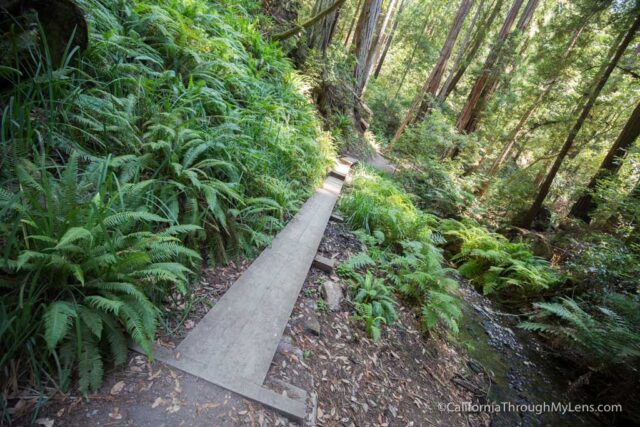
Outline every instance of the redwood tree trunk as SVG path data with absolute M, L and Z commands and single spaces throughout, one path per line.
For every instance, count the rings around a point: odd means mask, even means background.
M 495 43 L 492 48 L 475 83 L 470 92 L 465 105 L 459 115 L 456 125 L 457 129 L 461 132 L 466 132 L 468 126 L 471 121 L 473 111 L 481 97 L 481 95 L 495 65 L 499 59 L 504 43 L 515 21 L 524 0 L 515 0 L 506 17 Z M 452 156 L 453 158 L 457 154 L 454 149 Z
M 444 84 L 438 93 L 438 102 L 441 103 L 444 101 L 444 94 L 448 93 L 448 89 L 452 82 L 455 72 L 461 67 L 462 61 L 471 41 L 471 38 L 477 25 L 479 19 L 484 6 L 485 0 L 480 0 L 473 17 L 460 46 L 452 67 Z
M 524 228 L 528 228 L 540 211 L 544 201 L 549 193 L 552 183 L 569 151 L 572 147 L 578 133 L 584 124 L 597 98 L 620 59 L 640 27 L 640 15 L 638 15 L 624 37 L 622 41 L 617 47 L 613 58 L 607 58 L 608 63 L 598 78 L 587 100 L 582 107 L 581 112 L 569 134 L 537 195 L 531 207 L 525 215 L 517 221 L 519 226 Z
M 362 119 L 362 96 L 364 92 L 369 66 L 369 54 L 372 46 L 377 20 L 381 10 L 382 0 L 364 0 L 363 7 L 359 17 L 355 32 L 354 40 L 355 48 L 356 64 L 354 72 L 355 81 L 354 90 L 354 118 L 356 126 L 362 131 L 366 130 L 367 125 Z
M 457 85 L 474 59 L 479 49 L 482 45 L 492 25 L 499 13 L 504 3 L 504 0 L 497 0 L 497 1 L 486 21 L 478 28 L 464 60 L 457 69 L 452 70 L 453 75 L 449 77 L 450 81 L 446 88 L 444 86 L 438 95 L 439 102 L 444 102 Z
M 358 2 L 354 12 L 354 14 L 345 39 L 345 47 L 348 47 L 354 27 L 356 23 L 359 16 L 360 7 L 362 3 L 363 0 L 358 0 Z
M 598 171 L 590 181 L 586 192 L 576 202 L 573 206 L 569 215 L 580 219 L 588 223 L 591 219 L 590 214 L 594 207 L 594 203 L 592 194 L 601 180 L 609 176 L 616 175 L 619 171 L 622 165 L 623 160 L 628 150 L 636 140 L 640 134 L 640 103 L 638 103 L 622 131 L 604 159 Z
M 507 140 L 503 148 L 487 173 L 476 194 L 482 196 L 490 184 L 490 181 L 500 168 L 510 153 L 513 147 L 523 131 L 526 124 L 557 82 L 561 74 L 562 66 L 558 71 L 546 85 L 545 89 L 540 93 L 522 116 L 515 128 L 511 131 Z M 559 59 L 559 63 L 564 66 L 572 51 L 580 35 L 588 24 L 586 19 L 583 24 L 575 30 L 572 36 Z
M 500 77 L 504 74 L 506 66 L 513 58 L 515 46 L 513 45 L 514 41 L 514 36 L 524 33 L 528 27 L 533 17 L 535 11 L 539 3 L 539 0 L 529 0 L 516 26 L 515 31 L 508 36 L 496 62 L 494 71 L 490 72 L 489 77 L 482 91 L 479 99 L 475 106 L 472 110 L 470 119 L 466 126 L 465 131 L 470 133 L 475 131 L 480 115 L 486 108 L 491 97 L 499 85 Z
M 409 70 L 410 70 L 413 62 L 415 58 L 416 53 L 422 41 L 425 36 L 429 36 L 431 32 L 431 28 L 429 27 L 430 21 L 430 17 L 428 13 L 425 20 L 422 33 L 421 33 L 419 38 L 416 41 L 412 50 L 409 60 L 404 69 L 404 71 L 396 92 L 394 96 L 394 100 L 397 99 L 399 93 L 402 88 Z
M 376 64 L 380 56 L 381 50 L 385 42 L 387 35 L 387 28 L 395 9 L 397 0 L 390 0 L 383 21 L 372 45 L 367 62 L 367 69 L 363 92 L 368 84 L 372 71 Z
M 413 120 L 414 116 L 418 115 L 422 112 L 423 108 L 421 104 L 426 95 L 426 105 L 424 105 L 424 112 L 426 113 L 430 101 L 429 97 L 435 97 L 448 61 L 465 19 L 472 5 L 473 0 L 462 0 L 459 7 L 445 42 L 441 50 L 439 58 L 422 88 L 415 98 L 410 109 L 395 134 L 392 143 L 398 140 L 409 123 Z
M 457 39 L 467 16 L 473 4 L 473 0 L 462 0 L 447 37 L 444 45 L 441 51 L 439 59 L 426 82 L 422 92 L 422 100 L 414 121 L 423 119 L 425 115 L 428 111 L 431 105 L 432 99 L 436 97 L 438 89 Z

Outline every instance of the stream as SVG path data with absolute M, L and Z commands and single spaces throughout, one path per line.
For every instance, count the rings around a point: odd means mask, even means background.
M 569 403 L 568 395 L 569 381 L 551 359 L 546 357 L 536 338 L 526 331 L 517 328 L 518 317 L 500 314 L 496 304 L 480 294 L 466 281 L 461 280 L 461 292 L 464 303 L 463 307 L 464 317 L 460 329 L 459 339 L 470 357 L 481 366 L 491 379 L 488 389 L 488 402 L 509 402 L 515 405 L 530 405 L 556 402 Z M 492 426 L 508 427 L 517 426 L 555 426 L 562 427 L 601 426 L 601 422 L 592 415 L 584 413 L 545 412 L 540 414 L 534 412 L 496 411 L 492 417 Z

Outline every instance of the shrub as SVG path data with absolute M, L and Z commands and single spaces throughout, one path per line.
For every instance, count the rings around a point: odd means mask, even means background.
M 340 200 L 340 208 L 346 215 L 347 222 L 355 229 L 363 229 L 370 233 L 379 232 L 383 234 L 387 244 L 397 244 L 400 240 L 428 237 L 430 232 L 429 225 L 435 223 L 435 217 L 423 213 L 415 207 L 410 197 L 390 180 L 377 175 L 365 168 L 360 167 L 356 171 L 353 181 L 353 190 L 346 193 Z
M 391 293 L 391 289 L 385 285 L 383 279 L 375 278 L 370 272 L 363 276 L 359 274 L 355 274 L 352 288 L 354 295 L 353 300 L 356 306 L 357 315 L 356 319 L 364 321 L 365 328 L 375 342 L 380 338 L 381 332 L 380 327 L 381 323 L 389 325 L 396 321 L 397 315 L 394 308 L 395 302 Z
M 276 44 L 264 41 L 252 19 L 238 2 L 121 0 L 77 0 L 89 25 L 89 45 L 84 53 L 71 49 L 61 63 L 51 63 L 44 34 L 38 33 L 39 43 L 6 43 L 18 51 L 1 57 L 2 81 L 0 135 L 0 239 L 2 243 L 0 327 L 2 338 L 1 373 L 29 364 L 43 383 L 57 376 L 60 387 L 68 384 L 69 372 L 78 371 L 82 392 L 98 386 L 105 361 L 123 362 L 128 335 L 149 351 L 162 299 L 167 292 L 186 291 L 191 269 L 198 266 L 196 249 L 219 260 L 266 245 L 272 234 L 323 178 L 333 156 L 332 139 L 322 132 L 312 106 L 304 94 L 304 84 Z M 17 372 L 23 384 L 31 379 L 27 372 Z

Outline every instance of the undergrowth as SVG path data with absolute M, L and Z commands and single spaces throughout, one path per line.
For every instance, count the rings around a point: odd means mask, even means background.
M 460 274 L 482 289 L 485 295 L 496 294 L 506 302 L 523 302 L 528 298 L 550 288 L 559 283 L 561 278 L 560 274 L 550 267 L 549 262 L 542 258 L 535 256 L 527 243 L 516 243 L 508 241 L 504 236 L 488 231 L 486 228 L 468 221 L 462 222 L 450 219 L 441 221 L 440 228 L 443 235 L 451 241 L 458 241 L 453 245 L 460 246 L 451 260 L 457 264 Z
M 20 387 L 29 383 L 41 390 L 52 384 L 66 390 L 77 377 L 82 393 L 99 388 L 105 362 L 123 363 L 129 336 L 149 353 L 164 298 L 175 292 L 186 293 L 200 266 L 200 256 L 211 262 L 222 262 L 238 254 L 251 254 L 264 245 L 324 175 L 332 155 L 332 136 L 320 130 L 320 124 L 304 93 L 304 85 L 277 45 L 264 41 L 251 16 L 236 2 L 208 2 L 201 0 L 120 1 L 78 0 L 89 25 L 89 46 L 84 53 L 70 47 L 61 63 L 52 63 L 43 31 L 37 33 L 38 44 L 10 43 L 12 51 L 2 57 L 0 70 L 10 89 L 1 93 L 0 240 L 3 244 L 0 277 L 0 328 L 4 398 L 17 397 Z M 26 30 L 33 32 L 34 23 L 18 20 L 4 36 L 19 40 Z
M 416 209 L 408 195 L 390 181 L 366 169 L 359 168 L 353 182 L 353 188 L 342 197 L 340 207 L 351 227 L 360 230 L 357 234 L 367 247 L 367 251 L 356 255 L 339 267 L 339 273 L 344 277 L 351 278 L 356 283 L 362 283 L 362 275 L 378 277 L 380 285 L 394 290 L 396 294 L 421 307 L 422 324 L 425 331 L 433 331 L 441 324 L 451 331 L 456 333 L 461 315 L 460 302 L 456 295 L 457 283 L 451 278 L 449 269 L 445 268 L 442 252 L 436 245 L 443 242 L 442 236 L 433 232 L 438 218 Z M 376 316 L 360 313 L 358 318 L 365 319 L 365 324 L 371 333 L 370 325 Z M 372 335 L 376 339 L 380 332 L 375 329 Z

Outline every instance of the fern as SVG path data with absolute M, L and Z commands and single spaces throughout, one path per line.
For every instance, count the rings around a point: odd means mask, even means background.
M 496 293 L 503 297 L 513 301 L 523 300 L 534 294 L 550 288 L 560 282 L 562 276 L 553 270 L 547 261 L 533 255 L 528 245 L 523 243 L 512 243 L 502 236 L 491 232 L 478 225 L 450 220 L 444 220 L 440 226 L 443 234 L 451 240 L 457 239 L 461 246 L 459 252 L 451 259 L 459 264 L 458 271 L 466 278 L 481 287 L 485 295 Z
M 610 294 L 594 304 L 587 301 L 577 301 L 570 298 L 562 298 L 559 302 L 534 304 L 538 311 L 530 320 L 519 325 L 523 329 L 556 336 L 566 341 L 569 346 L 576 347 L 586 361 L 600 369 L 610 369 L 617 366 L 624 365 L 634 369 L 640 361 L 640 319 L 638 315 L 640 304 L 637 297 L 620 294 Z

